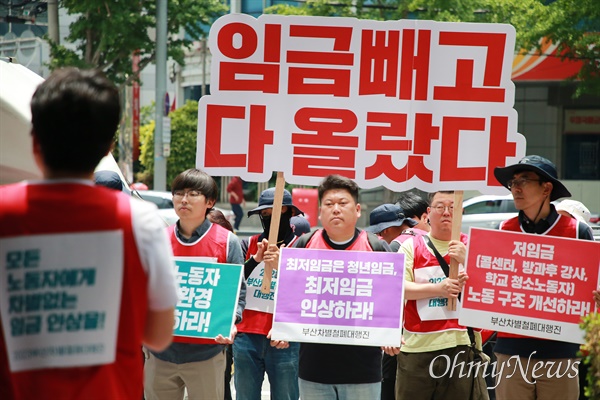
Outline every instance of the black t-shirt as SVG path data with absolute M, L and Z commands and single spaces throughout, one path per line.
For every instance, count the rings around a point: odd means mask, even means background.
M 351 345 L 319 344 L 309 343 L 301 343 L 300 350 L 299 377 L 304 380 L 324 384 L 346 384 L 379 383 L 382 379 L 381 363 L 382 359 L 382 351 L 380 347 Z M 360 230 L 356 229 L 354 238 L 349 242 L 343 245 L 339 245 L 331 242 L 324 230 L 323 237 L 329 246 L 337 250 L 344 250 L 351 246 L 360 234 Z M 374 251 L 389 251 L 388 243 L 374 239 L 372 235 L 369 242 Z M 299 238 L 304 240 L 297 242 L 295 247 L 305 247 L 307 240 L 303 236 Z

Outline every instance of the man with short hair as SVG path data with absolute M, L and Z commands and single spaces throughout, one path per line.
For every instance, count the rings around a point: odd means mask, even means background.
M 231 344 L 236 334 L 235 324 L 230 337 L 226 338 L 220 335 L 213 339 L 188 338 L 174 337 L 174 343 L 162 352 L 148 351 L 145 369 L 145 395 L 147 400 L 183 400 L 186 388 L 189 400 L 224 399 L 224 376 L 226 368 L 226 345 Z M 217 224 L 213 224 L 207 216 L 214 206 L 219 192 L 217 185 L 213 178 L 205 172 L 195 168 L 191 168 L 177 175 L 171 185 L 174 207 L 179 219 L 175 224 L 166 228 L 175 257 L 207 257 L 215 259 L 217 263 L 242 264 L 243 260 L 241 249 L 238 239 L 232 232 Z M 235 315 L 235 323 L 240 323 L 245 303 L 246 286 L 242 279 Z
M 408 191 L 401 193 L 397 200 L 396 205 L 400 206 L 403 209 L 405 216 L 414 219 L 417 223 L 417 225 L 411 229 L 415 234 L 421 234 L 419 235 L 427 234 L 430 230 L 428 210 L 429 204 L 424 198 L 413 192 Z
M 462 290 L 467 277 L 464 273 L 460 273 L 458 279 L 450 279 L 440 264 L 449 265 L 452 258 L 458 262 L 461 270 L 465 262 L 467 235 L 461 233 L 460 240 L 451 240 L 454 211 L 454 193 L 450 191 L 440 191 L 430 194 L 428 212 L 431 227 L 431 231 L 426 235 L 411 237 L 403 243 L 399 251 L 405 255 L 405 304 L 403 337 L 404 341 L 397 358 L 396 398 L 400 400 L 429 399 L 470 399 L 473 382 L 473 372 L 466 377 L 456 373 L 445 373 L 444 360 L 449 359 L 455 364 L 472 362 L 471 340 L 466 327 L 458 325 L 458 310 L 452 311 L 447 308 L 449 298 L 457 299 Z M 391 353 L 386 347 L 386 353 L 391 355 L 398 352 Z
M 234 381 L 238 400 L 260 400 L 262 384 L 266 372 L 269 379 L 271 394 L 274 399 L 289 400 L 297 400 L 299 395 L 298 388 L 298 358 L 299 344 L 282 341 L 270 341 L 270 333 L 273 322 L 274 300 L 269 294 L 265 300 L 260 288 L 264 273 L 264 263 L 273 261 L 278 255 L 278 249 L 282 246 L 291 246 L 297 239 L 290 224 L 291 218 L 304 213 L 293 204 L 290 192 L 284 189 L 283 193 L 281 213 L 276 246 L 269 245 L 268 240 L 275 197 L 275 188 L 269 188 L 260 193 L 258 206 L 248 212 L 248 217 L 257 214 L 263 227 L 263 232 L 242 241 L 242 249 L 245 257 L 244 274 L 249 286 L 248 303 L 243 315 L 243 320 L 238 329 L 239 333 L 233 344 L 233 352 L 235 363 Z M 257 286 L 251 285 L 250 282 L 256 282 Z M 273 274 L 278 273 L 274 269 Z
M 515 205 L 519 212 L 518 216 L 501 223 L 500 229 L 541 235 L 548 235 L 593 240 L 593 234 L 590 227 L 583 221 L 559 215 L 551 201 L 564 197 L 570 197 L 571 193 L 557 178 L 556 166 L 546 158 L 536 155 L 531 155 L 523 158 L 516 164 L 505 167 L 495 167 L 494 174 L 496 179 L 512 193 Z M 526 374 L 531 382 L 531 370 L 538 360 L 546 361 L 545 366 L 551 365 L 562 366 L 568 369 L 577 361 L 578 344 L 555 341 L 499 332 L 494 350 L 497 358 L 501 373 L 497 378 L 496 396 L 499 400 L 524 399 L 577 399 L 579 395 L 579 383 L 577 375 L 573 376 L 566 371 L 559 371 L 555 374 L 544 373 L 545 369 L 538 371 L 540 376 L 531 383 L 526 381 L 523 373 L 517 372 L 513 374 L 508 373 L 518 367 L 512 356 L 518 356 L 523 366 L 528 366 Z
M 370 226 L 364 230 L 374 233 L 378 235 L 389 244 L 392 252 L 398 252 L 401 243 L 416 234 L 413 228 L 420 223 L 416 220 L 407 216 L 402 208 L 396 204 L 384 204 L 375 208 L 370 214 Z M 384 353 L 382 360 L 382 369 L 381 400 L 395 400 L 395 387 L 397 364 L 397 355 Z
M 393 252 L 397 252 L 401 243 L 407 239 L 412 233 L 402 234 L 410 228 L 415 227 L 418 223 L 411 218 L 405 216 L 403 209 L 399 206 L 392 204 L 383 204 L 373 209 L 370 215 L 370 226 L 364 230 L 374 233 L 378 235 L 387 242 Z
M 381 385 L 381 349 L 378 347 L 307 343 L 300 343 L 300 354 L 299 385 L 301 400 L 318 400 L 325 399 L 348 400 L 376 399 L 380 397 Z M 329 175 L 322 180 L 318 188 L 320 203 L 320 220 L 323 228 L 300 237 L 295 247 L 349 251 L 389 251 L 388 245 L 374 235 L 356 228 L 356 224 L 361 214 L 361 207 L 358 201 L 359 188 L 355 182 L 348 178 L 337 175 Z
M 30 312 L 2 314 L 1 319 L 5 329 L 0 329 L 0 390 L 2 399 L 37 399 L 44 398 L 77 399 L 141 399 L 143 391 L 143 361 L 141 345 L 160 351 L 171 343 L 174 311 L 178 296 L 171 249 L 155 205 L 132 198 L 121 192 L 93 184 L 94 170 L 100 161 L 111 150 L 120 120 L 119 90 L 99 71 L 67 68 L 54 71 L 36 90 L 31 101 L 33 152 L 35 160 L 42 172 L 43 180 L 19 183 L 0 187 L 0 250 L 4 247 L 4 240 L 17 240 L 24 249 L 39 249 L 42 242 L 55 244 L 40 248 L 40 258 L 22 272 L 34 278 L 44 271 L 39 269 L 56 251 L 55 269 L 69 272 L 92 271 L 89 296 L 99 291 L 104 298 L 89 299 L 97 309 L 95 325 L 92 313 L 79 304 L 85 301 L 72 292 L 76 285 L 47 285 L 41 295 L 45 300 Z M 28 336 L 29 343 L 45 353 L 46 367 L 36 366 L 12 372 L 7 357 L 12 351 L 3 332 L 13 332 L 6 324 L 22 319 L 41 319 L 40 334 Z M 101 361 L 92 349 L 101 352 L 103 337 L 114 339 L 115 360 L 111 362 Z M 56 341 L 75 333 L 80 338 L 91 332 L 98 338 L 92 341 L 56 345 Z M 64 366 L 70 357 L 87 350 L 87 364 Z M 1 268 L 0 279 L 6 281 L 19 275 L 19 271 Z M 100 319 L 107 322 L 116 317 L 116 329 L 111 332 Z M 116 300 L 118 314 L 114 317 L 105 311 Z M 34 299 L 41 294 L 31 285 L 26 296 Z M 104 259 L 118 254 L 119 262 L 107 264 Z M 81 270 L 67 268 L 78 262 Z M 109 268 L 111 272 L 109 278 L 102 275 Z M 85 326 L 81 322 L 81 315 L 86 315 Z M 106 284 L 106 279 L 120 284 Z

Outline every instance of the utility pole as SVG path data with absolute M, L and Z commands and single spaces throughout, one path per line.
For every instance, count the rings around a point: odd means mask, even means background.
M 154 190 L 166 190 L 166 162 L 163 151 L 163 115 L 165 107 L 166 84 L 167 40 L 167 0 L 156 0 L 157 11 L 156 20 L 156 78 L 155 109 L 154 157 Z
M 48 35 L 51 41 L 57 44 L 60 44 L 59 24 L 58 13 L 58 0 L 47 0 L 48 25 Z

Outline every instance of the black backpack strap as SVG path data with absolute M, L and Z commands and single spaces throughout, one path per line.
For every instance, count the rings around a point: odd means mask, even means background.
M 293 247 L 298 248 L 306 248 L 306 245 L 317 231 L 318 229 L 309 233 L 301 235 L 295 242 L 293 246 Z
M 373 251 L 387 251 L 378 236 L 373 233 L 369 232 L 367 232 L 367 237 L 369 244 Z
M 435 247 L 428 236 L 424 235 L 423 237 L 428 247 L 432 250 L 438 261 L 446 277 L 449 277 L 449 266 L 448 264 Z
M 428 236 L 424 234 L 423 238 L 428 246 L 434 253 L 446 277 L 449 277 L 449 266 L 435 247 Z M 475 348 L 475 340 L 473 328 L 467 327 L 468 334 L 472 347 Z M 461 293 L 459 293 L 458 299 L 461 299 Z

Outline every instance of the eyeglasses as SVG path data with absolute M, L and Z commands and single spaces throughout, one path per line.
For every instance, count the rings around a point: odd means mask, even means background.
M 448 209 L 449 213 L 453 213 L 454 209 L 453 205 L 447 206 L 445 206 L 440 204 L 434 207 L 431 207 L 431 209 L 435 211 L 439 214 L 443 214 L 446 209 Z
M 173 197 L 179 200 L 184 198 L 187 195 L 189 199 L 195 199 L 202 195 L 202 193 L 196 190 L 191 190 L 187 191 L 183 190 L 177 190 L 173 192 Z
M 521 178 L 517 178 L 511 180 L 507 182 L 507 187 L 510 191 L 513 188 L 521 188 L 527 184 L 529 182 L 540 182 L 540 179 Z

